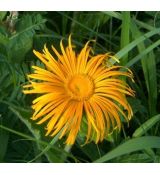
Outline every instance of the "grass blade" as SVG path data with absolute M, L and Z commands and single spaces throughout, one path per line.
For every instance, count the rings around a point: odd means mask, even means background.
M 106 154 L 99 159 L 98 158 L 95 162 L 97 163 L 106 162 L 112 159 L 126 154 L 131 153 L 135 151 L 138 151 L 150 148 L 160 148 L 160 137 L 152 136 L 143 136 L 145 137 L 134 138 L 130 140 L 129 140 L 115 148 L 115 149 Z
M 121 33 L 121 49 L 128 45 L 130 41 L 129 37 L 130 31 L 130 12 L 128 11 L 124 11 L 126 12 L 122 12 L 122 18 Z M 128 62 L 128 54 L 126 54 L 121 61 L 121 64 L 124 65 Z
M 122 20 L 122 15 L 118 12 L 111 11 L 107 11 L 105 12 L 101 12 L 111 17 L 113 17 L 117 19 Z
M 158 46 L 160 41 L 158 40 L 159 41 L 155 42 L 151 45 L 150 46 L 148 50 L 146 48 L 145 59 L 141 59 L 141 62 L 146 84 L 149 98 L 148 100 L 150 116 L 152 116 L 156 114 L 156 110 L 157 96 L 157 85 L 156 70 L 155 55 L 154 57 L 153 49 Z M 135 23 L 132 20 L 131 26 L 132 34 L 135 39 L 138 37 L 140 37 L 142 34 L 139 30 Z M 143 51 L 145 51 L 146 46 L 143 42 L 138 44 L 138 49 L 141 55 Z M 148 53 L 148 56 L 147 54 Z
M 133 137 L 139 137 L 146 133 L 146 132 L 158 122 L 160 121 L 160 114 L 159 114 L 155 116 L 153 116 L 153 117 L 149 119 L 144 123 L 137 129 L 136 130 L 133 134 Z
M 153 30 L 149 32 L 148 32 L 145 34 L 139 37 L 133 41 L 125 47 L 115 54 L 116 57 L 120 59 L 124 56 L 131 50 L 135 47 L 140 43 L 154 35 L 160 33 L 160 28 L 158 28 Z
M 151 51 L 160 45 L 160 40 L 157 41 L 148 47 L 144 50 L 139 53 L 141 54 L 139 54 L 131 60 L 124 66 L 128 67 L 131 67 L 132 66 L 140 60 L 144 58 L 144 56 L 151 52 Z

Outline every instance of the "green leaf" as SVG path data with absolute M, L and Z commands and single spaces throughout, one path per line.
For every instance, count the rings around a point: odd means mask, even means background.
M 139 53 L 141 54 L 139 54 L 135 57 L 130 60 L 125 66 L 127 67 L 131 67 L 132 66 L 139 61 L 144 58 L 144 56 L 151 52 L 151 51 L 160 45 L 160 40 L 159 40 L 155 42 L 144 50 Z
M 57 148 L 57 144 L 56 146 L 55 144 L 58 140 L 60 133 L 55 136 L 47 145 L 41 144 L 43 137 L 41 131 L 40 133 L 40 129 L 36 129 L 30 121 L 29 118 L 30 118 L 32 113 L 31 110 L 28 110 L 12 105 L 9 107 L 12 112 L 16 114 L 19 119 L 25 124 L 36 139 L 37 145 L 38 147 L 41 151 L 34 159 L 29 162 L 33 162 L 34 161 L 43 155 L 44 153 L 50 162 L 64 162 L 64 158 L 65 159 L 68 157 L 70 157 L 75 160 L 75 158 L 70 154 L 61 148 Z
M 131 139 L 120 145 L 111 151 L 95 161 L 97 163 L 106 162 L 114 158 L 127 154 L 131 153 L 135 151 L 138 151 L 151 148 L 160 148 L 160 137 L 152 136 L 145 136 L 143 137 L 135 138 Z
M 158 28 L 153 30 L 149 32 L 148 32 L 145 34 L 139 37 L 126 46 L 118 52 L 117 52 L 115 56 L 120 59 L 124 56 L 131 50 L 135 47 L 138 45 L 136 44 L 138 44 L 149 38 L 154 35 L 159 33 L 160 32 L 160 28 Z
M 16 107 L 12 105 L 12 106 L 9 107 L 10 110 L 15 114 L 16 114 L 16 115 L 27 127 L 36 139 L 39 140 L 41 138 L 40 131 L 37 129 L 33 128 L 33 126 L 29 120 L 32 114 L 32 111 L 30 110 L 25 109 L 18 107 Z
M 144 153 L 136 153 L 138 154 L 133 154 L 121 156 L 120 158 L 117 158 L 115 162 L 124 163 L 148 163 L 153 161 L 153 159 L 151 157 Z
M 39 30 L 43 28 L 44 24 L 47 20 L 42 18 L 40 14 L 38 14 L 33 16 L 31 15 L 26 15 L 22 17 L 20 21 L 18 21 L 18 23 L 16 25 L 18 31 L 17 32 L 17 33 L 10 37 L 10 41 L 11 40 L 14 38 L 18 38 L 19 36 L 20 35 L 27 32 L 31 34 L 29 35 L 33 35 L 35 32 L 35 30 Z
M 132 18 L 133 21 L 139 26 L 145 29 L 150 30 L 156 29 L 155 28 L 155 27 L 151 25 L 149 25 L 149 24 L 139 20 L 139 19 Z M 111 17 L 115 18 L 119 20 L 122 20 L 122 16 L 121 13 L 117 12 L 109 11 L 105 12 L 101 12 Z
M 51 151 L 48 155 L 48 152 L 53 145 L 57 142 L 59 137 L 61 133 L 60 131 L 52 140 L 46 147 L 43 147 L 43 150 L 41 147 L 42 152 L 41 152 L 32 160 L 28 162 L 33 162 L 44 154 L 46 154 L 46 155 L 50 161 L 51 162 L 57 162 L 57 160 L 60 160 L 54 156 L 50 155 L 51 153 L 52 155 Z
M 127 64 L 131 64 L 132 61 L 132 63 L 136 60 L 136 62 L 139 58 L 143 58 L 145 59 L 141 59 L 141 62 L 145 79 L 145 81 L 147 88 L 149 96 L 149 100 L 148 101 L 149 105 L 149 109 L 150 113 L 151 116 L 156 114 L 157 93 L 157 86 L 156 69 L 155 56 L 152 50 L 160 45 L 160 40 L 159 40 L 155 42 L 154 41 L 152 45 L 151 43 L 147 49 L 144 42 L 140 43 L 139 42 L 138 47 L 137 45 L 140 54 L 131 60 L 131 62 Z M 135 23 L 132 20 L 131 27 L 132 25 L 131 29 L 134 40 L 135 39 L 138 37 L 140 37 L 142 34 L 139 30 Z
M 96 37 L 97 36 L 102 39 L 107 43 L 110 42 L 98 32 L 94 30 L 92 30 L 94 29 L 89 27 L 85 25 L 84 26 L 84 22 L 79 22 L 78 20 L 71 17 L 65 13 L 61 12 L 57 12 L 60 14 L 65 17 L 69 19 L 77 25 L 83 28 L 84 29 L 86 29 L 87 33 L 91 33 L 93 36 L 93 33 Z
M 11 53 L 12 51 L 12 55 L 10 52 L 11 61 L 11 62 L 16 63 L 20 63 L 25 57 L 25 56 L 30 49 L 32 48 L 33 42 L 32 37 L 34 36 L 30 35 L 27 31 L 26 33 L 21 34 L 17 37 L 12 39 L 11 41 L 10 39 L 9 48 L 9 49 Z
M 8 49 L 10 52 L 11 61 L 15 63 L 18 63 L 24 60 L 25 56 L 32 47 L 33 43 L 33 36 L 35 35 L 36 31 L 42 29 L 46 20 L 41 17 L 39 14 L 34 16 L 30 15 L 26 15 L 24 16 L 17 22 L 16 27 L 16 33 L 8 39 L 10 40 L 9 44 Z
M 122 12 L 122 17 L 121 32 L 121 49 L 128 45 L 130 41 L 129 34 L 130 36 L 130 12 L 128 11 L 124 12 Z M 123 65 L 127 63 L 128 59 L 128 54 L 126 54 L 121 61 L 122 66 Z
M 0 14 L 0 21 L 2 21 L 3 20 L 7 13 L 6 11 L 1 11 Z
M 160 121 L 160 114 L 159 114 L 155 116 L 153 116 L 153 117 L 149 119 L 138 128 L 136 130 L 133 134 L 133 137 L 139 137 L 146 133 L 147 131 L 153 127 L 156 123 Z
M 105 12 L 101 12 L 109 16 L 122 20 L 122 15 L 118 12 L 111 11 L 107 11 Z
M 148 59 L 146 60 L 147 66 L 148 79 L 149 91 L 149 96 L 148 100 L 149 106 L 150 116 L 154 115 L 158 112 L 156 110 L 157 102 L 157 95 L 158 97 L 157 88 L 158 88 L 157 85 L 157 76 L 156 61 L 156 57 L 153 51 L 153 49 L 148 55 Z M 155 43 L 151 44 L 154 45 L 154 44 Z M 160 41 L 159 44 L 160 46 Z
M 9 111 L 8 110 L 7 106 L 4 104 L 0 103 L 1 108 L 0 111 L 0 124 L 7 125 L 7 126 L 12 128 L 14 125 L 17 119 L 16 117 L 13 117 L 12 113 Z M 8 147 L 8 143 L 10 135 L 10 133 L 9 132 L 4 130 L 0 128 L 0 162 L 4 162 L 5 155 L 7 151 Z

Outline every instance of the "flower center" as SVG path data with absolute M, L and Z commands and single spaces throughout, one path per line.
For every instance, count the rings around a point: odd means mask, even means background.
M 94 85 L 92 79 L 87 75 L 76 75 L 70 79 L 67 86 L 68 92 L 71 97 L 72 98 L 76 100 L 87 100 L 93 93 Z

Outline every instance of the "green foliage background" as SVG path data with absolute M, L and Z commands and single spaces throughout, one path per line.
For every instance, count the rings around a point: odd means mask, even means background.
M 160 12 L 0 12 L 0 162 L 160 162 L 160 68 Z M 38 126 L 30 120 L 32 114 L 31 103 L 34 96 L 27 96 L 22 93 L 22 85 L 27 82 L 26 75 L 31 72 L 31 65 L 43 66 L 33 54 L 31 50 L 35 49 L 41 51 L 45 43 L 49 48 L 52 43 L 59 49 L 59 41 L 63 38 L 66 42 L 70 33 L 72 33 L 73 42 L 77 47 L 78 51 L 88 39 L 96 39 L 97 42 L 93 44 L 95 54 L 109 52 L 113 52 L 120 60 L 120 64 L 131 68 L 135 76 L 135 83 L 128 82 L 132 88 L 136 91 L 136 98 L 130 98 L 128 99 L 132 106 L 134 112 L 134 116 L 130 123 L 129 127 L 124 122 L 121 133 L 115 133 L 101 143 L 97 145 L 92 142 L 82 147 L 84 139 L 83 134 L 78 135 L 76 142 L 72 147 L 64 146 L 64 140 L 57 140 L 58 136 L 54 138 L 44 138 L 43 126 Z

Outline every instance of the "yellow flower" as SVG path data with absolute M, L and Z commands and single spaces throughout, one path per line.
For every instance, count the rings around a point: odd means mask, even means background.
M 48 121 L 46 128 L 46 135 L 54 136 L 61 131 L 61 134 L 59 138 L 66 136 L 66 144 L 74 144 L 77 135 L 81 128 L 84 120 L 87 124 L 86 143 L 92 138 L 94 132 L 95 142 L 97 143 L 107 137 L 115 128 L 119 130 L 121 129 L 121 121 L 120 116 L 124 118 L 127 122 L 130 120 L 133 114 L 130 106 L 126 99 L 125 95 L 134 96 L 134 92 L 132 90 L 120 77 L 125 76 L 133 78 L 132 72 L 128 69 L 120 66 L 106 66 L 110 59 L 115 58 L 108 53 L 96 55 L 97 56 L 90 56 L 91 47 L 89 47 L 89 43 L 88 41 L 78 55 L 76 54 L 71 43 L 71 35 L 68 40 L 68 45 L 65 49 L 61 40 L 60 44 L 61 54 L 52 46 L 52 50 L 54 51 L 54 57 L 45 46 L 42 54 L 34 50 L 34 54 L 42 61 L 45 66 L 45 69 L 36 66 L 32 66 L 34 73 L 29 75 L 28 76 L 30 84 L 24 86 L 24 94 L 30 94 L 34 93 L 42 95 L 33 100 L 32 107 L 34 111 L 32 118 L 34 120 L 38 120 L 38 125 Z

